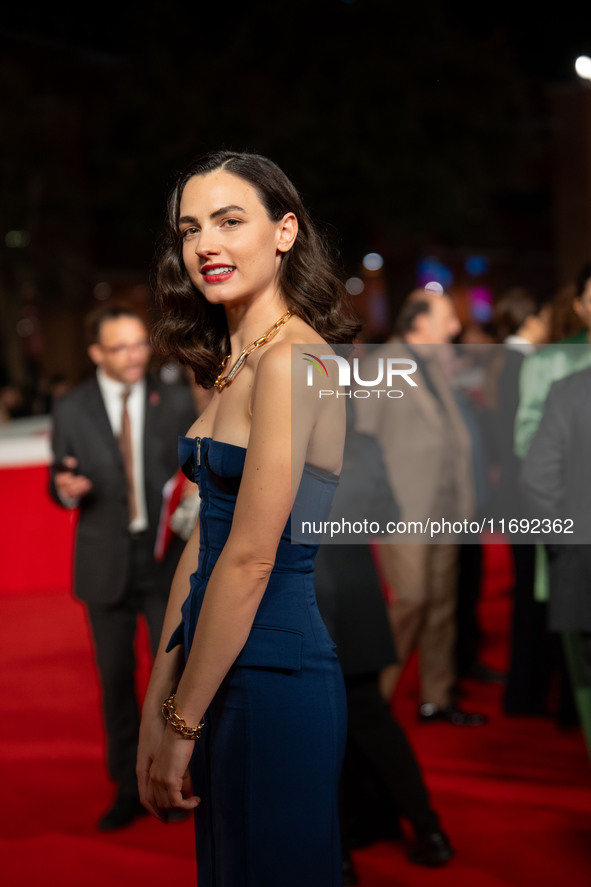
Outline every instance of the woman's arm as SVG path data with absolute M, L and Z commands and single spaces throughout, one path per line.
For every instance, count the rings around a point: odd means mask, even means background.
M 213 571 L 206 590 L 189 658 L 177 689 L 175 703 L 178 714 L 192 727 L 199 722 L 221 683 L 246 642 L 275 561 L 277 547 L 290 513 L 292 501 L 292 461 L 296 476 L 301 476 L 314 419 L 307 410 L 298 423 L 296 443 L 292 446 L 290 389 L 291 375 L 291 352 L 288 343 L 280 343 L 262 355 L 259 362 L 252 395 L 252 419 L 247 454 L 230 535 Z M 167 724 L 157 757 L 151 767 L 149 797 L 156 808 L 187 807 L 182 797 L 182 782 L 194 744 L 180 736 Z
M 150 768 L 162 740 L 165 724 L 161 711 L 163 702 L 175 691 L 183 666 L 183 653 L 182 646 L 177 646 L 167 653 L 166 648 L 169 639 L 181 620 L 181 607 L 189 592 L 191 574 L 196 570 L 199 548 L 199 522 L 186 544 L 178 563 L 172 583 L 161 636 L 142 710 L 136 771 L 141 802 L 155 815 L 162 818 L 159 812 L 150 805 L 147 796 L 147 791 Z

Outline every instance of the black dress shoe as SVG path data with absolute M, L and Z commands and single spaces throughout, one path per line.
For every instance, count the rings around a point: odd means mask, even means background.
M 447 837 L 443 831 L 438 830 L 418 840 L 417 844 L 411 850 L 408 855 L 409 860 L 415 864 L 431 867 L 437 867 L 444 864 L 455 855 L 453 850 Z
M 423 703 L 419 708 L 418 717 L 421 722 L 426 723 L 445 722 L 459 726 L 478 726 L 486 723 L 488 719 L 484 714 L 472 712 L 473 713 L 465 712 L 452 704 L 445 706 L 440 706 L 430 703 Z
M 141 804 L 138 797 L 133 795 L 124 795 L 118 794 L 113 805 L 103 816 L 99 821 L 98 828 L 101 831 L 113 831 L 128 826 L 137 818 L 146 814 L 147 811 Z

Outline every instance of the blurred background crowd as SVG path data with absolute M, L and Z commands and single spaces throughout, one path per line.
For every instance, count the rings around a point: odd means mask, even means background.
M 55 390 L 79 380 L 88 368 L 80 321 L 89 309 L 109 299 L 124 299 L 142 312 L 150 311 L 149 273 L 166 197 L 176 171 L 206 149 L 256 150 L 273 158 L 292 178 L 342 256 L 353 297 L 364 318 L 367 341 L 383 341 L 404 298 L 415 285 L 436 278 L 453 295 L 467 338 L 489 337 L 493 301 L 514 286 L 525 286 L 537 300 L 547 301 L 572 280 L 590 251 L 591 210 L 588 199 L 591 94 L 573 67 L 576 57 L 588 51 L 581 13 L 564 13 L 559 22 L 500 4 L 486 16 L 471 4 L 426 0 L 406 5 L 377 0 L 308 0 L 281 8 L 261 0 L 229 9 L 222 22 L 212 22 L 205 3 L 189 11 L 181 3 L 107 4 L 82 15 L 36 3 L 5 9 L 0 26 L 0 149 L 2 154 L 0 218 L 0 383 L 4 416 L 44 412 Z

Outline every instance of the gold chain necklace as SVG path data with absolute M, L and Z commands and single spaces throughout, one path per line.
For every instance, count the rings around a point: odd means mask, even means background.
M 244 348 L 231 369 L 226 376 L 222 376 L 230 357 L 230 354 L 226 355 L 219 367 L 218 375 L 214 383 L 214 387 L 217 391 L 221 391 L 231 383 L 246 361 L 247 357 L 253 352 L 272 339 L 278 331 L 289 319 L 292 315 L 289 309 L 284 315 L 271 326 L 264 335 L 254 341 Z

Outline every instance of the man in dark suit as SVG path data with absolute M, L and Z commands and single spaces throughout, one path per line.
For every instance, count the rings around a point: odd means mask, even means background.
M 89 355 L 97 367 L 97 374 L 55 402 L 53 420 L 54 461 L 50 490 L 58 503 L 68 508 L 79 507 L 74 574 L 74 592 L 87 606 L 102 687 L 109 774 L 118 786 L 114 804 L 98 823 L 101 831 L 123 827 L 143 812 L 137 793 L 135 764 L 139 717 L 134 681 L 135 661 L 133 645 L 138 614 L 145 615 L 153 652 L 158 644 L 170 583 L 182 545 L 179 539 L 174 539 L 162 561 L 156 562 L 154 552 L 165 484 L 176 473 L 176 436 L 187 432 L 196 415 L 189 387 L 167 384 L 147 373 L 150 351 L 147 328 L 139 316 L 125 307 L 114 305 L 103 308 L 89 317 Z
M 540 423 L 523 464 L 521 480 L 530 511 L 530 521 L 543 521 L 536 537 L 549 546 L 550 594 L 549 616 L 551 630 L 591 631 L 591 464 L 589 457 L 591 442 L 591 369 L 586 369 L 555 382 L 551 387 Z M 570 580 L 566 583 L 560 580 L 566 576 Z
M 541 522 L 536 538 L 547 545 L 550 590 L 549 611 L 549 628 L 562 633 L 575 696 L 588 746 L 591 752 L 591 466 L 589 458 L 591 447 L 591 369 L 585 369 L 553 383 L 547 398 L 542 418 L 523 464 L 522 481 L 524 492 L 531 511 L 530 523 Z
M 380 691 L 379 674 L 386 667 L 396 662 L 396 654 L 380 580 L 372 555 L 369 535 L 351 534 L 338 544 L 327 541 L 320 547 L 315 563 L 315 585 L 321 613 L 336 644 L 345 680 L 348 712 L 348 737 L 340 787 L 340 804 L 343 853 L 343 880 L 345 885 L 358 883 L 350 853 L 351 848 L 398 835 L 397 815 L 409 820 L 417 840 L 409 854 L 411 860 L 419 865 L 440 866 L 452 857 L 454 852 L 433 808 L 415 755 L 403 730 Z M 374 437 L 354 431 L 350 414 L 341 473 L 330 516 L 331 520 L 375 523 L 381 526 L 398 519 L 400 513 L 391 489 L 380 446 Z

